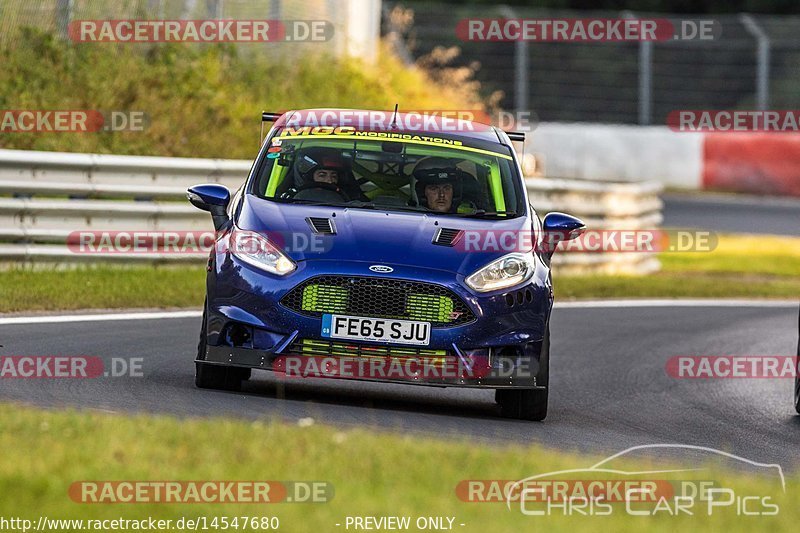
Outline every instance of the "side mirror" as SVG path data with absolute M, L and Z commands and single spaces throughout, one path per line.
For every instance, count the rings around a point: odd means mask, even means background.
M 229 219 L 226 211 L 230 200 L 230 191 L 224 186 L 217 184 L 203 184 L 190 187 L 187 192 L 187 198 L 194 206 L 202 210 L 209 211 L 211 214 L 215 229 L 220 230 L 225 226 Z
M 543 223 L 544 234 L 543 243 L 547 251 L 552 255 L 557 246 L 560 242 L 574 239 L 583 234 L 586 229 L 584 222 L 577 218 L 567 214 L 558 212 L 552 212 L 545 216 Z

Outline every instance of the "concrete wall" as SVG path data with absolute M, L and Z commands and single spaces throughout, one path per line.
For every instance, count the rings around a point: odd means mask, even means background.
M 655 181 L 664 185 L 692 189 L 700 187 L 703 168 L 703 134 L 677 133 L 666 127 L 647 127 L 576 123 L 541 123 L 526 142 L 526 151 L 534 154 L 540 169 L 545 176 L 619 182 Z
M 656 182 L 668 187 L 688 189 L 709 189 L 762 194 L 780 194 L 800 196 L 800 133 L 753 133 L 749 132 L 701 133 L 676 132 L 665 126 L 644 127 L 579 123 L 541 123 L 530 135 L 525 148 L 537 160 L 537 174 L 555 178 L 571 178 L 597 181 Z

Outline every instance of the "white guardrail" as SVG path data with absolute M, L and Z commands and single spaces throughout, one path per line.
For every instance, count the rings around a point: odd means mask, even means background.
M 70 263 L 92 261 L 200 261 L 206 254 L 173 254 L 109 253 L 77 254 L 66 246 L 67 237 L 75 231 L 147 231 L 170 230 L 181 231 L 212 230 L 210 216 L 190 205 L 186 199 L 186 188 L 192 185 L 209 182 L 220 183 L 235 191 L 251 168 L 251 161 L 232 160 L 105 155 L 9 150 L 0 150 L 0 262 L 55 262 Z M 590 229 L 655 229 L 661 222 L 660 184 L 616 184 L 528 177 L 527 184 L 531 203 L 542 214 L 552 211 L 563 211 L 582 218 Z M 636 253 L 557 253 L 554 260 L 559 270 L 617 273 L 645 273 L 658 270 L 659 265 L 653 254 Z

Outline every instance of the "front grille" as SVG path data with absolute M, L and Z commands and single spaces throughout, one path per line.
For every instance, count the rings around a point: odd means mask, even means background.
M 307 316 L 319 317 L 325 314 L 345 314 L 358 316 L 414 320 L 431 322 L 433 327 L 444 327 L 460 325 L 473 321 L 475 317 L 465 303 L 453 292 L 440 285 L 387 278 L 336 276 L 318 276 L 305 281 L 293 289 L 281 300 L 281 304 L 294 311 Z
M 332 341 L 308 339 L 298 339 L 288 347 L 287 353 L 309 356 L 330 356 L 364 358 L 384 358 L 388 357 L 401 360 L 411 359 L 424 361 L 430 364 L 444 364 L 454 360 L 452 354 L 446 350 L 435 350 L 404 346 L 394 346 L 363 344 L 354 343 L 343 341 Z

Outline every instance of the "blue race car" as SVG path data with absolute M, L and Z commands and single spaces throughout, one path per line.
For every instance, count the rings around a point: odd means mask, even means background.
M 800 414 L 800 315 L 798 318 L 798 342 L 797 353 L 795 361 L 795 375 L 794 400 L 795 408 L 798 414 Z
M 579 236 L 585 225 L 572 216 L 552 212 L 541 221 L 528 203 L 525 185 L 512 142 L 525 136 L 474 123 L 455 130 L 433 120 L 423 129 L 406 129 L 400 113 L 389 128 L 307 125 L 292 119 L 311 110 L 262 115 L 262 120 L 274 121 L 247 179 L 232 199 L 227 188 L 216 184 L 194 185 L 187 193 L 192 204 L 211 213 L 218 241 L 208 260 L 207 293 L 196 362 L 196 386 L 203 388 L 238 390 L 254 369 L 269 370 L 288 377 L 325 377 L 444 386 L 493 388 L 503 416 L 542 421 L 547 415 L 549 371 L 549 322 L 553 301 L 550 260 L 557 242 Z

